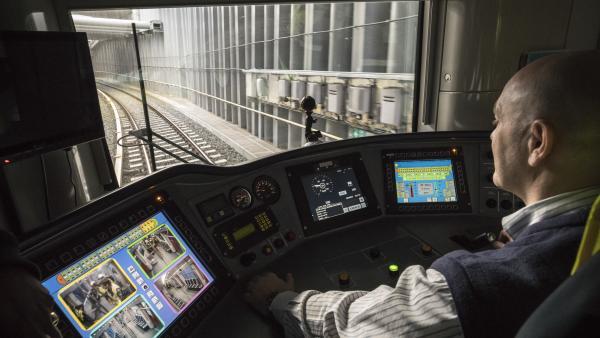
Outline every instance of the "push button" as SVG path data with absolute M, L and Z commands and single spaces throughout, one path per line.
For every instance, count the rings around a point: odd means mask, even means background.
M 423 243 L 421 246 L 421 251 L 423 255 L 428 256 L 432 254 L 433 250 L 433 249 L 429 244 Z
M 349 285 L 350 281 L 350 275 L 346 272 L 340 272 L 338 276 L 338 282 L 340 286 L 345 286 Z
M 487 199 L 485 203 L 487 207 L 491 209 L 495 209 L 496 208 L 498 203 L 497 202 L 495 199 L 490 199 L 492 198 L 488 199 Z
M 286 232 L 285 237 L 285 239 L 289 242 L 290 242 L 296 239 L 296 235 L 293 231 L 289 230 L 291 231 Z

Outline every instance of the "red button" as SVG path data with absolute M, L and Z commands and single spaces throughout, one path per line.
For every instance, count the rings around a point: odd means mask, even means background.
M 285 239 L 289 242 L 295 240 L 296 238 L 296 234 L 292 231 L 288 231 L 285 235 Z

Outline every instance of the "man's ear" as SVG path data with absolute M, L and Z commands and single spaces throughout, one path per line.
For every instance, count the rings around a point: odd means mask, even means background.
M 537 167 L 551 154 L 555 140 L 555 133 L 553 127 L 543 120 L 539 119 L 533 121 L 530 126 L 530 136 L 528 142 L 528 164 L 533 167 Z

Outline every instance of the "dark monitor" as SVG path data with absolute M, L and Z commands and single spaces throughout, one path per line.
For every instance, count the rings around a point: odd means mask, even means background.
M 104 132 L 86 33 L 64 32 L 0 32 L 0 158 L 12 159 L 25 157 L 36 153 L 59 149 L 103 137 Z

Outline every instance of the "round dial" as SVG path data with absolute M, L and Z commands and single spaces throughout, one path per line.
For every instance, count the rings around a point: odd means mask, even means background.
M 255 179 L 253 186 L 253 191 L 257 199 L 264 202 L 268 203 L 272 203 L 276 202 L 279 198 L 281 192 L 279 184 L 272 178 L 268 176 L 260 176 Z
M 329 176 L 322 174 L 314 177 L 311 181 L 311 186 L 313 191 L 318 195 L 322 193 L 332 192 L 333 190 L 333 182 Z
M 230 203 L 235 207 L 241 209 L 245 209 L 251 206 L 252 202 L 252 196 L 250 192 L 245 188 L 240 186 L 233 189 L 230 193 Z

